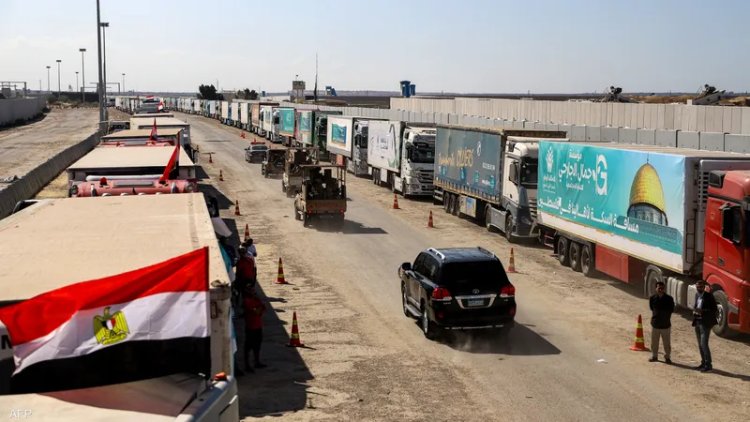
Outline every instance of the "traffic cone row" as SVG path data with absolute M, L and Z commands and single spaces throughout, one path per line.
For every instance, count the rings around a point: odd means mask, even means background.
M 282 260 L 283 259 L 279 258 L 278 265 L 278 272 L 276 282 L 276 284 L 288 284 L 285 279 L 283 268 Z
M 241 215 L 239 206 L 239 202 L 240 201 L 236 200 L 235 207 L 235 214 L 236 216 L 240 216 Z
M 432 211 L 430 209 L 429 214 L 427 226 L 429 228 L 434 228 L 433 217 Z
M 246 242 L 249 238 L 250 235 L 249 226 L 250 225 L 246 224 L 244 232 L 244 241 Z
M 219 177 L 219 181 L 224 181 L 223 174 L 222 170 L 220 170 Z
M 397 198 L 397 194 L 394 194 L 394 199 L 392 208 L 395 209 L 399 209 L 398 199 Z
M 515 249 L 511 248 L 510 253 L 509 264 L 506 272 L 511 273 L 515 273 L 517 272 L 515 268 L 514 250 Z
M 636 332 L 634 343 L 634 345 L 629 349 L 635 351 L 649 351 L 649 349 L 645 346 L 643 330 L 642 319 L 641 315 L 639 313 L 637 321 Z
M 290 340 L 288 347 L 304 347 L 304 345 L 300 340 L 298 324 L 296 314 L 296 310 L 293 314 L 293 319 Z

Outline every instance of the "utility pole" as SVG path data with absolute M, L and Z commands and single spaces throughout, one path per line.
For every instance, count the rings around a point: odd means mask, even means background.
M 125 85 L 125 79 L 126 73 L 122 73 L 122 92 L 126 92 Z
M 61 90 L 60 70 L 60 68 L 61 58 L 56 60 L 58 67 L 57 65 L 58 69 L 58 101 L 60 100 Z
M 48 94 L 51 93 L 50 84 L 50 70 L 51 66 L 47 65 L 49 66 L 46 66 L 48 79 L 48 91 L 47 89 Z
M 82 103 L 85 103 L 85 77 L 84 56 L 85 51 L 86 53 L 86 48 L 79 48 L 80 53 L 81 52 L 82 61 L 81 74 L 82 72 L 81 93 L 82 97 L 81 98 Z
M 105 113 L 103 97 L 103 79 L 102 56 L 102 43 L 100 27 L 100 1 L 96 0 L 97 12 L 97 41 L 98 63 L 98 70 L 99 82 L 97 87 L 99 104 L 99 113 L 100 131 L 103 131 L 103 123 L 105 120 Z
M 80 91 L 79 90 L 78 78 L 79 72 L 77 71 L 75 72 L 76 78 L 76 92 Z
M 107 84 L 106 61 L 106 30 L 109 26 L 109 22 L 102 22 L 100 23 L 102 30 L 102 40 L 103 66 L 104 94 L 105 106 L 107 102 Z

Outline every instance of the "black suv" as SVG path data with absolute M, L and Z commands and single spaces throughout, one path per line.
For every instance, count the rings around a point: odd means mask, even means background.
M 401 281 L 403 310 L 406 316 L 418 318 L 424 335 L 430 339 L 436 338 L 442 329 L 463 330 L 493 328 L 507 330 L 513 326 L 516 311 L 515 288 L 509 280 L 501 262 L 494 254 L 478 246 L 477 248 L 453 248 L 439 249 L 431 248 L 419 253 L 413 265 L 407 262 L 402 264 L 398 271 Z

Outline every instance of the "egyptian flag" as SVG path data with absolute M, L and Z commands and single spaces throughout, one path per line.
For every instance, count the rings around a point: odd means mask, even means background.
M 155 141 L 158 138 L 157 133 L 157 129 L 156 118 L 154 118 L 152 129 L 149 138 L 149 140 Z
M 0 320 L 7 328 L 13 348 L 15 370 L 10 380 L 10 393 L 25 393 L 63 390 L 125 382 L 177 373 L 210 374 L 210 357 L 208 277 L 208 249 L 204 247 L 161 263 L 133 271 L 101 279 L 81 282 L 48 292 L 19 303 L 0 308 Z
M 176 180 L 179 176 L 179 165 L 180 145 L 179 138 L 175 143 L 175 147 L 171 156 L 165 168 L 163 173 L 159 179 L 160 182 L 164 182 L 168 180 Z

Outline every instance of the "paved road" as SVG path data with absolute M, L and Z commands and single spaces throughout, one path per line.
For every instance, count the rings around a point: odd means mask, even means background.
M 503 240 L 466 221 L 447 216 L 427 202 L 401 200 L 402 211 L 389 210 L 392 196 L 384 189 L 349 175 L 348 192 L 350 199 L 343 233 L 304 227 L 292 217 L 292 201 L 282 194 L 279 180 L 262 179 L 258 166 L 245 163 L 241 151 L 248 143 L 237 132 L 208 119 L 191 118 L 191 133 L 202 152 L 215 152 L 213 165 L 202 161 L 215 186 L 232 201 L 240 200 L 243 216 L 232 216 L 233 206 L 224 211 L 240 230 L 248 224 L 259 248 L 260 284 L 274 309 L 267 316 L 266 357 L 272 368 L 241 379 L 241 414 L 248 416 L 280 415 L 293 420 L 335 419 L 340 420 L 679 420 L 742 420 L 750 408 L 747 371 L 748 351 L 747 344 L 713 340 L 729 371 L 705 375 L 679 367 L 645 363 L 649 354 L 629 352 L 635 313 L 644 312 L 644 301 L 609 280 L 592 280 L 558 267 L 545 249 L 515 248 L 521 273 L 510 277 L 518 289 L 518 326 L 506 340 L 487 336 L 457 335 L 442 343 L 425 340 L 415 323 L 402 315 L 396 268 L 401 262 L 410 260 L 427 246 L 482 245 L 505 258 L 510 247 Z M 687 323 L 676 317 L 675 332 L 685 338 L 675 340 L 674 359 L 687 367 L 697 355 Z M 302 339 L 315 349 L 289 349 L 281 346 L 290 330 L 292 310 L 301 314 Z M 283 255 L 286 273 L 293 286 L 275 286 L 276 260 Z M 425 229 L 427 210 L 435 211 L 437 230 Z M 225 182 L 217 182 L 219 169 L 223 171 Z
M 54 109 L 42 120 L 31 124 L 0 131 L 0 178 L 10 177 L 14 175 L 20 177 L 66 148 L 82 141 L 95 132 L 98 119 L 96 109 L 90 108 L 80 109 Z

